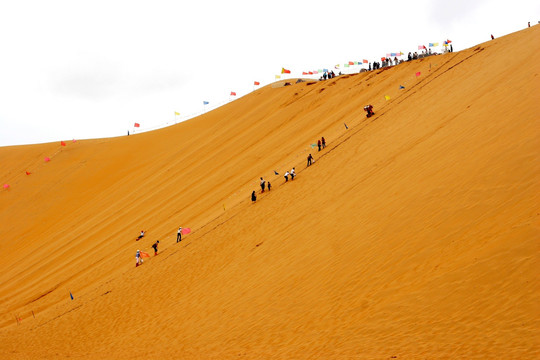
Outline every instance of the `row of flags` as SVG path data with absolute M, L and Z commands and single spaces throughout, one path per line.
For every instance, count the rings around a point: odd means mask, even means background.
M 427 47 L 434 47 L 439 46 L 439 43 L 437 42 L 433 43 L 429 43 L 429 46 Z M 444 41 L 443 46 L 448 46 L 452 41 L 448 39 Z M 427 49 L 425 45 L 419 45 L 418 48 L 418 50 L 425 50 Z

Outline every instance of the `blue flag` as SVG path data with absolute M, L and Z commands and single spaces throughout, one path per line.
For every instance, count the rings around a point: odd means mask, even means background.
M 71 292 L 70 293 L 71 300 L 74 300 L 74 298 Z
M 206 105 L 210 103 L 207 101 L 203 101 L 203 105 Z

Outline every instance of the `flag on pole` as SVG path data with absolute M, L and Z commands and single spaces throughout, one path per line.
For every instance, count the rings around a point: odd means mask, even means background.
M 349 64 L 347 63 L 343 65 L 345 66 L 343 67 L 349 67 Z
M 279 75 L 275 75 L 275 79 L 279 79 L 282 77 Z
M 232 96 L 236 96 L 236 92 L 231 92 L 230 95 Z
M 302 72 L 302 75 L 308 75 L 308 73 L 306 72 Z
M 385 96 L 386 101 L 390 100 L 390 96 L 386 95 Z
M 178 116 L 181 114 L 179 112 L 175 112 L 175 115 Z
M 421 74 L 421 72 L 416 72 L 416 77 L 419 77 Z
M 452 41 L 448 39 L 446 41 L 447 44 L 450 44 Z
M 291 72 L 291 71 L 284 68 L 283 67 L 281 73 L 284 74 L 290 74 Z
M 423 45 L 419 45 L 418 48 L 418 50 L 422 50 L 427 48 Z
M 138 127 L 136 128 L 140 127 L 140 124 L 139 123 L 134 123 L 134 127 Z
M 61 146 L 66 146 L 66 143 L 63 141 L 61 141 Z
M 365 59 L 364 58 L 363 63 L 367 64 L 368 62 L 369 61 Z
M 256 81 L 254 81 L 254 85 L 256 86 L 260 85 L 260 82 Z
M 203 101 L 203 105 L 206 105 L 210 103 L 207 101 Z
M 355 65 L 355 63 L 351 61 L 350 62 L 349 60 L 348 65 Z
M 429 47 L 435 47 L 439 45 L 439 43 L 429 43 Z

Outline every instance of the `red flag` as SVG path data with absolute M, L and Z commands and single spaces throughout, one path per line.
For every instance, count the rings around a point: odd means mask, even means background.
M 236 96 L 236 92 L 231 92 L 230 95 L 232 96 Z
M 150 255 L 146 252 L 140 251 L 140 256 L 143 257 L 150 257 Z
M 368 63 L 368 60 L 365 60 L 364 58 L 363 63 Z
M 347 63 L 350 65 L 354 65 L 354 62 L 350 61 Z
M 256 81 L 255 80 L 254 85 L 260 85 L 260 82 Z
M 421 72 L 416 72 L 416 75 L 417 77 L 421 75 Z
M 61 141 L 61 146 L 66 146 L 66 143 L 63 141 Z
M 27 171 L 26 170 L 26 175 L 30 175 L 31 173 Z
M 452 41 L 447 39 L 446 43 L 447 42 L 449 45 Z
M 139 123 L 135 123 L 134 126 L 135 127 L 140 127 L 140 124 Z
M 291 72 L 291 71 L 284 68 L 283 67 L 281 73 L 284 74 L 290 74 Z
M 45 162 L 49 162 L 50 160 L 50 158 L 49 157 L 45 157 L 44 160 Z
M 311 72 L 308 72 L 309 75 L 313 75 L 313 72 L 309 71 Z
M 302 75 L 308 75 L 308 73 L 306 72 L 302 72 Z
M 381 57 L 381 61 L 385 61 L 387 59 L 385 57 Z

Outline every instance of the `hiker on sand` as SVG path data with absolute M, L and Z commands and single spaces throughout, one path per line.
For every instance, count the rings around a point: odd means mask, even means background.
M 321 142 L 321 140 L 318 140 L 318 144 L 317 142 L 318 147 L 318 151 L 321 151 L 321 145 L 322 147 Z
M 313 158 L 311 154 L 309 154 L 309 156 L 307 158 L 307 166 L 310 166 L 312 164 Z
M 152 247 L 154 250 L 154 255 L 156 256 L 158 253 L 158 249 L 159 241 L 160 240 L 156 241 L 157 242 L 153 244 Z
M 324 137 L 322 137 L 321 139 L 322 145 L 323 150 L 326 146 L 326 142 Z
M 252 204 L 253 203 L 255 203 L 257 198 L 256 196 L 256 192 L 254 190 L 251 195 Z
M 294 180 L 295 175 L 296 177 L 295 168 L 293 167 L 290 172 L 291 178 L 291 180 Z
M 268 180 L 268 182 L 267 187 L 269 192 L 271 189 L 271 184 Z
M 136 255 L 136 267 L 137 267 L 143 263 L 142 256 L 141 258 L 140 250 L 137 250 Z
M 264 193 L 265 189 L 265 181 L 261 176 L 260 178 L 260 182 L 261 192 Z
M 143 230 L 141 230 L 140 234 L 136 240 L 138 241 L 139 240 L 144 237 L 145 233 L 145 231 Z
M 288 179 L 289 173 L 287 170 L 284 175 L 285 180 L 287 183 Z
M 179 227 L 177 234 L 177 239 L 176 241 L 178 244 L 181 240 L 182 232 L 181 234 L 182 228 L 183 227 Z

